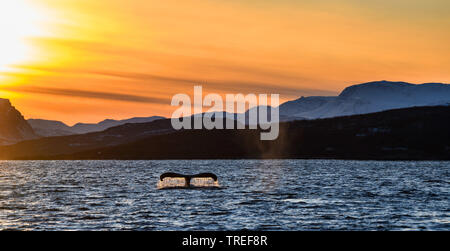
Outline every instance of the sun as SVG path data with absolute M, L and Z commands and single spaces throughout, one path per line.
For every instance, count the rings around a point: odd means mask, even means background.
M 39 11 L 27 0 L 8 0 L 0 2 L 0 72 L 8 69 L 11 65 L 21 63 L 27 60 L 31 55 L 31 47 L 26 41 L 31 37 L 40 35 L 40 30 L 38 24 Z

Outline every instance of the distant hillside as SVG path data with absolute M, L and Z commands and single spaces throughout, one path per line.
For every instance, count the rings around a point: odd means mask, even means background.
M 21 113 L 12 106 L 9 100 L 5 99 L 0 99 L 0 145 L 13 144 L 23 140 L 32 139 L 37 137 L 33 130 L 30 126 L 25 120 Z
M 170 120 L 158 120 L 147 123 L 133 123 L 111 128 L 101 132 L 96 132 L 76 135 L 49 137 L 26 141 L 21 142 L 7 147 L 0 147 L 0 159 L 23 158 L 35 158 L 35 156 L 44 156 L 49 155 L 73 153 L 90 149 L 117 145 L 131 142 L 157 134 L 173 132 Z
M 150 117 L 138 117 L 129 119 L 121 120 L 115 120 L 107 119 L 103 121 L 96 124 L 82 123 L 78 123 L 71 127 L 59 121 L 46 120 L 38 119 L 29 119 L 28 122 L 37 134 L 44 137 L 58 136 L 62 136 L 78 134 L 83 134 L 93 132 L 99 132 L 107 129 L 113 127 L 130 123 L 143 123 L 150 122 L 161 119 L 164 119 L 164 117 L 156 116 Z
M 127 144 L 56 157 L 72 159 L 211 159 L 234 158 L 315 158 L 405 160 L 430 159 L 441 159 L 450 160 L 450 107 L 443 106 L 439 107 L 422 107 L 401 109 L 363 115 L 314 120 L 288 122 L 280 124 L 280 137 L 274 141 L 260 141 L 260 130 L 189 130 L 163 135 L 158 135 Z
M 27 121 L 33 129 L 37 135 L 39 135 L 43 137 L 60 136 L 76 134 L 78 134 L 72 131 L 71 127 L 70 127 L 62 122 L 58 121 L 49 120 L 35 119 L 28 119 Z
M 136 131 L 131 124 L 110 129 L 110 133 L 80 135 L 78 139 L 79 144 L 89 139 L 91 144 L 98 140 L 98 147 L 91 145 L 84 149 L 80 146 L 68 147 L 74 136 L 53 138 L 36 140 L 0 148 L 0 157 L 8 159 L 212 159 L 235 158 L 314 158 L 407 160 L 430 159 L 450 160 L 450 106 L 438 106 L 434 107 L 420 107 L 400 109 L 368 114 L 313 120 L 303 120 L 280 123 L 280 137 L 274 141 L 260 141 L 260 130 L 196 130 L 168 131 L 163 134 L 146 135 L 141 133 L 149 128 L 167 130 L 171 120 L 163 120 L 138 125 L 144 128 L 139 135 L 129 136 Z M 120 138 L 131 139 L 123 143 L 113 140 L 119 131 Z M 102 140 L 103 136 L 114 142 L 111 146 L 105 146 Z

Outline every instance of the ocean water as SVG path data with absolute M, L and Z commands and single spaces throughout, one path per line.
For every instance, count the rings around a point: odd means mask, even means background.
M 0 230 L 450 230 L 450 162 L 410 162 L 315 160 L 165 160 L 157 161 L 0 161 Z M 213 172 L 219 177 L 220 189 L 208 190 L 157 190 L 158 176 L 167 171 L 186 173 Z

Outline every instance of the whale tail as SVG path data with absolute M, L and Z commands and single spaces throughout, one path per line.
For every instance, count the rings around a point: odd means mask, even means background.
M 179 183 L 174 185 L 172 184 L 165 185 L 163 184 L 166 179 L 174 179 L 179 178 L 184 179 L 184 186 L 180 186 L 182 187 L 187 188 L 193 187 L 191 185 L 191 180 L 194 179 L 210 180 L 214 181 L 212 184 L 207 182 L 202 182 L 194 184 L 195 187 L 217 187 L 218 185 L 218 178 L 215 174 L 211 173 L 201 173 L 193 175 L 187 175 L 176 173 L 171 172 L 163 173 L 160 177 L 160 181 L 158 185 L 158 187 L 163 188 L 173 188 L 180 187 Z

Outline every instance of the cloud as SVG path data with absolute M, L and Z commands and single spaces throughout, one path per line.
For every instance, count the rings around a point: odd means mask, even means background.
M 75 97 L 88 98 L 109 100 L 129 102 L 143 103 L 164 104 L 168 104 L 169 100 L 153 97 L 142 96 L 119 93 L 91 91 L 71 89 L 49 88 L 45 87 L 23 86 L 9 86 L 1 88 L 11 91 L 23 93 L 41 94 L 48 95 Z
M 146 83 L 151 82 L 164 82 L 186 86 L 202 85 L 205 88 L 210 88 L 216 90 L 232 93 L 242 92 L 243 93 L 257 93 L 278 94 L 290 97 L 305 96 L 317 95 L 326 96 L 333 96 L 337 94 L 336 92 L 332 91 L 310 88 L 298 87 L 274 84 L 269 82 L 253 81 L 225 80 L 215 80 L 187 78 L 166 76 L 144 73 L 107 70 L 67 69 L 52 67 L 28 66 L 15 66 L 22 69 L 52 72 L 54 73 L 77 74 L 86 74 L 99 75 L 107 77 L 114 77 L 137 81 L 141 81 Z
M 272 83 L 253 81 L 228 81 L 214 80 L 212 81 L 186 78 L 178 78 L 142 73 L 110 71 L 89 71 L 89 73 L 113 77 L 117 77 L 136 80 L 147 81 L 160 81 L 192 85 L 190 86 L 199 85 L 199 84 L 206 88 L 210 87 L 211 88 L 224 91 L 228 91 L 232 93 L 240 92 L 249 93 L 273 93 L 290 96 L 305 95 L 336 95 L 336 92 L 324 90 L 298 87 L 300 88 L 277 85 Z

